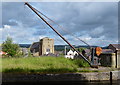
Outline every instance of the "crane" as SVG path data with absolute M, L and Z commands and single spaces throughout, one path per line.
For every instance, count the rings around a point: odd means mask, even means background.
M 74 46 L 69 43 L 58 31 L 50 24 L 38 13 L 38 10 L 33 7 L 27 2 L 25 2 L 25 6 L 26 4 L 36 15 L 46 23 L 49 27 L 63 39 L 73 50 L 77 52 L 79 56 L 83 58 L 91 67 L 98 67 L 98 65 L 94 65 L 92 61 L 92 64 L 84 55 L 83 57 L 83 53 L 82 55 L 78 50 L 76 50 Z M 95 53 L 94 49 L 92 52 L 92 56 L 94 56 L 94 51 Z M 48 17 L 44 15 L 46 17 L 49 19 Z M 43 15 L 42 12 L 41 14 Z M 51 18 L 50 20 L 52 21 Z M 93 62 L 93 57 L 92 60 Z

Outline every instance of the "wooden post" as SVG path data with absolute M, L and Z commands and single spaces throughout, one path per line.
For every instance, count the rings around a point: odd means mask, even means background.
M 112 85 L 112 72 L 110 70 L 110 85 Z

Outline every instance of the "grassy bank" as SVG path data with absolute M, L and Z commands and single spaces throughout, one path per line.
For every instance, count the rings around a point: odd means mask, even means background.
M 26 58 L 2 58 L 2 72 L 19 72 L 23 73 L 21 72 L 26 73 L 24 72 L 29 73 L 35 73 L 33 72 L 38 73 L 59 73 L 74 72 L 78 72 L 78 70 L 77 69 L 81 67 L 89 67 L 89 65 L 84 61 L 79 59 L 75 60 L 67 59 L 63 57 L 28 57 Z

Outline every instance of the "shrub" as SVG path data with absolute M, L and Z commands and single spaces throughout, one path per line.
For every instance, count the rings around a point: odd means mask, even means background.
M 78 51 L 81 52 L 87 48 L 78 48 Z
M 81 67 L 90 67 L 90 66 L 85 60 L 81 59 L 75 59 L 74 62 L 75 64 Z

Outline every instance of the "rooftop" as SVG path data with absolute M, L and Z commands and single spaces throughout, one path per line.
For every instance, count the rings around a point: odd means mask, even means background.
M 39 42 L 34 42 L 31 46 L 31 48 L 38 48 L 39 46 Z
M 120 44 L 110 44 L 109 47 L 110 45 L 113 46 L 115 49 L 116 47 L 116 50 L 120 49 Z
M 102 53 L 114 53 L 112 49 L 102 49 Z

